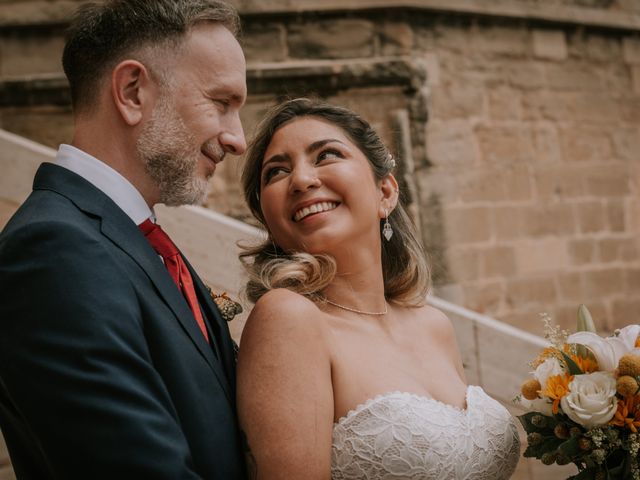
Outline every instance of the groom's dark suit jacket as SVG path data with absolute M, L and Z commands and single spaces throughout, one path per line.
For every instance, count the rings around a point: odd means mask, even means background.
M 208 345 L 188 306 L 160 260 L 132 220 L 107 196 L 76 174 L 53 164 L 42 164 L 35 177 L 33 191 L 0 235 L 0 422 L 18 478 L 39 479 L 186 479 L 199 478 L 229 480 L 243 477 L 242 456 L 234 406 L 235 376 L 232 343 L 227 326 L 195 273 L 189 266 L 213 344 Z

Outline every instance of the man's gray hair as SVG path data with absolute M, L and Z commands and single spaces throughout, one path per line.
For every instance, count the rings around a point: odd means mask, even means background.
M 178 50 L 187 33 L 195 25 L 206 22 L 218 23 L 225 27 L 235 36 L 239 34 L 240 20 L 236 10 L 223 0 L 108 0 L 102 3 L 91 3 L 83 5 L 78 9 L 68 29 L 62 60 L 64 70 L 69 82 L 73 107 L 76 111 L 90 108 L 96 101 L 96 92 L 100 82 L 109 74 L 112 68 L 129 56 L 157 46 Z M 151 72 L 161 76 L 162 72 Z

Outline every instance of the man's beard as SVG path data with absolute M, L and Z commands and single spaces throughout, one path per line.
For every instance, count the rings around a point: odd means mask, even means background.
M 189 131 L 177 112 L 168 94 L 163 94 L 156 105 L 148 122 L 143 128 L 137 143 L 138 155 L 143 162 L 147 172 L 160 190 L 160 202 L 170 206 L 200 203 L 206 194 L 208 180 L 198 177 L 197 172 L 200 149 L 194 137 Z

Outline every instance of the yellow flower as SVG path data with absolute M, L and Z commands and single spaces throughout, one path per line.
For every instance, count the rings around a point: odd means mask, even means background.
M 626 397 L 634 396 L 638 391 L 638 383 L 634 377 L 626 375 L 618 377 L 617 384 L 617 391 L 621 396 Z
M 612 425 L 629 428 L 633 433 L 637 433 L 640 426 L 640 409 L 638 408 L 640 405 L 640 396 L 635 395 L 627 397 L 624 399 L 619 399 L 618 402 L 617 410 L 613 418 L 608 424 Z
M 521 388 L 521 392 L 524 397 L 528 400 L 533 400 L 537 398 L 541 388 L 541 385 L 539 381 L 535 379 L 528 379 L 522 384 Z
M 588 357 L 583 357 L 576 355 L 570 355 L 570 358 L 576 363 L 583 373 L 590 373 L 598 371 L 598 365 L 596 360 Z
M 640 375 L 640 355 L 639 355 L 629 353 L 622 356 L 619 361 L 618 366 L 618 374 L 622 376 L 627 375 L 635 377 Z
M 569 383 L 573 380 L 573 376 L 568 375 L 567 373 L 563 373 L 563 374 L 552 376 L 548 379 L 544 390 L 541 394 L 553 400 L 552 409 L 553 413 L 557 414 L 560 401 L 569 391 Z

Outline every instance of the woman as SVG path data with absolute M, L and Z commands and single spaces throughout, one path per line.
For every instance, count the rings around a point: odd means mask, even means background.
M 452 325 L 444 314 L 424 303 L 429 284 L 429 271 L 409 219 L 398 201 L 398 185 L 393 175 L 394 160 L 371 126 L 349 110 L 298 98 L 282 104 L 264 121 L 249 152 L 243 175 L 244 194 L 253 213 L 269 232 L 269 240 L 241 255 L 251 277 L 246 292 L 255 305 L 243 332 L 238 367 L 238 405 L 241 426 L 246 436 L 254 471 L 259 479 L 500 479 L 510 477 L 518 460 L 519 446 L 515 424 L 506 410 L 477 387 L 467 387 Z

